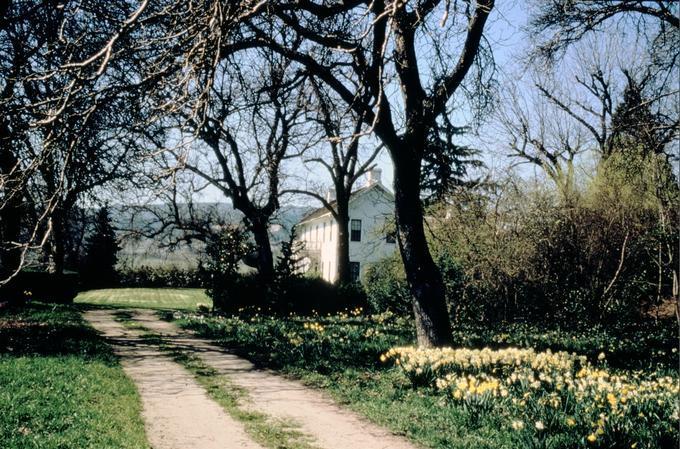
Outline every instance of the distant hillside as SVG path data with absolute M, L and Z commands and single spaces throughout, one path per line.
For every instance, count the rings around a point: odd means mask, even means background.
M 120 239 L 122 248 L 119 254 L 120 263 L 132 266 L 149 265 L 153 266 L 170 265 L 181 267 L 196 266 L 203 249 L 203 243 L 193 239 L 190 245 L 185 242 L 169 245 L 179 240 L 180 231 L 167 231 L 159 217 L 167 216 L 169 212 L 167 206 L 159 205 L 146 206 L 144 210 L 119 205 L 111 207 L 111 217 Z M 178 212 L 181 218 L 197 217 L 204 222 L 216 227 L 227 224 L 241 224 L 244 215 L 227 203 L 198 203 L 191 206 L 184 204 L 178 205 Z M 279 210 L 270 227 L 270 237 L 276 254 L 280 243 L 288 239 L 290 230 L 312 207 L 284 206 Z M 150 234 L 159 234 L 149 238 Z

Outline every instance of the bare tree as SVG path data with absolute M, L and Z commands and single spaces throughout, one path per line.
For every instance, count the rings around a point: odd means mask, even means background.
M 582 126 L 582 117 L 578 116 L 579 120 L 575 120 L 569 113 L 556 106 L 551 100 L 557 94 L 548 92 L 548 97 L 542 92 L 547 92 L 544 87 L 540 87 L 521 96 L 516 90 L 510 90 L 498 112 L 498 117 L 509 148 L 509 156 L 516 158 L 521 163 L 532 164 L 544 172 L 555 185 L 562 201 L 566 204 L 571 204 L 576 193 L 575 174 L 575 158 L 593 148 L 590 144 L 592 140 Z M 588 121 L 587 126 L 592 128 Z
M 188 133 L 195 137 L 189 151 L 181 146 L 167 153 L 164 159 L 173 158 L 169 163 L 192 173 L 216 189 L 232 202 L 234 208 L 242 212 L 247 229 L 252 233 L 258 250 L 257 263 L 259 274 L 265 279 L 271 279 L 273 272 L 273 258 L 269 235 L 270 220 L 279 207 L 280 185 L 283 177 L 282 164 L 304 150 L 302 123 L 304 105 L 298 95 L 304 76 L 294 65 L 268 51 L 252 50 L 249 54 L 225 58 L 219 65 L 211 82 L 209 102 L 201 118 L 192 117 L 190 110 L 179 118 L 186 123 Z M 252 64 L 241 58 L 251 58 Z M 262 64 L 267 67 L 262 73 Z
M 488 64 L 490 54 L 483 41 L 483 30 L 494 4 L 494 0 L 481 0 L 471 3 L 424 0 L 415 2 L 385 1 L 342 1 L 319 4 L 311 1 L 278 2 L 267 5 L 266 14 L 254 17 L 242 26 L 242 39 L 267 47 L 300 64 L 330 88 L 358 115 L 383 143 L 394 163 L 395 208 L 400 250 L 411 289 L 419 344 L 425 346 L 445 345 L 451 343 L 451 332 L 441 275 L 430 254 L 425 236 L 421 198 L 421 164 L 428 149 L 426 140 L 440 116 L 449 112 L 450 100 L 456 93 L 476 91 L 478 99 L 484 99 L 483 91 L 475 88 L 488 86 L 488 75 L 481 68 Z M 293 31 L 302 44 L 292 48 L 269 31 L 272 25 Z M 394 98 L 395 91 L 402 93 L 399 99 Z
M 586 36 L 605 29 L 609 26 L 619 26 L 628 30 L 633 30 L 642 36 L 646 36 L 652 44 L 651 51 L 664 61 L 657 61 L 668 67 L 676 65 L 680 51 L 677 47 L 677 35 L 680 24 L 678 16 L 678 3 L 667 0 L 650 1 L 640 0 L 552 0 L 536 2 L 533 17 L 530 24 L 530 29 L 538 41 L 537 53 L 551 60 L 560 57 L 568 47 L 580 41 Z
M 109 2 L 82 0 L 31 2 L 9 0 L 2 2 L 0 20 L 0 216 L 1 257 L 0 279 L 4 280 L 20 269 L 29 249 L 42 247 L 55 238 L 53 234 L 60 210 L 65 208 L 60 202 L 71 195 L 65 173 L 80 157 L 75 154 L 83 145 L 80 131 L 93 127 L 92 121 L 98 109 L 105 108 L 118 91 L 158 115 L 190 104 L 198 118 L 206 102 L 196 86 L 210 87 L 203 80 L 209 77 L 215 65 L 202 59 L 208 49 L 213 48 L 221 36 L 229 34 L 229 25 L 257 11 L 263 2 L 247 1 L 223 3 L 211 0 L 188 2 L 176 0 L 113 0 Z M 52 192 L 29 199 L 29 186 L 50 184 Z M 129 124 L 140 131 L 153 121 Z M 216 16 L 221 18 L 219 30 L 214 27 Z M 28 212 L 22 203 L 32 204 L 33 210 Z
M 658 83 L 658 70 L 645 57 L 624 59 L 632 50 L 622 48 L 619 41 L 623 36 L 613 35 L 598 39 L 588 37 L 560 62 L 560 70 L 546 71 L 542 64 L 533 64 L 531 86 L 522 88 L 522 84 L 511 86 L 499 109 L 500 122 L 509 141 L 512 156 L 541 168 L 555 183 L 564 200 L 574 195 L 574 164 L 577 157 L 586 153 L 597 158 L 607 158 L 614 149 L 618 136 L 628 133 L 648 135 L 647 141 L 656 146 L 655 152 L 660 153 L 677 131 L 678 120 L 677 111 L 668 100 L 674 93 Z M 633 97 L 637 98 L 635 105 L 630 104 Z M 624 118 L 635 116 L 635 120 Z
M 3 254 L 0 258 L 0 278 L 4 280 L 20 269 L 30 248 L 41 247 L 49 241 L 54 243 L 63 239 L 59 234 L 65 213 L 82 193 L 109 182 L 121 161 L 128 161 L 130 157 L 108 158 L 119 153 L 109 144 L 116 132 L 114 124 L 106 133 L 102 128 L 113 116 L 113 109 L 121 104 L 123 98 L 137 98 L 129 92 L 142 84 L 135 60 L 122 58 L 133 55 L 137 47 L 129 40 L 148 4 L 147 0 L 137 3 L 121 0 L 107 5 L 87 0 L 62 2 L 5 2 L 0 25 L 0 114 L 0 206 Z M 97 168 L 109 171 L 95 175 L 97 182 L 92 176 Z M 31 205 L 32 210 L 16 206 L 22 203 Z M 62 265 L 57 259 L 55 270 L 60 271 Z M 94 145 L 94 135 L 100 141 Z
M 369 151 L 363 151 L 360 141 L 365 135 L 365 121 L 350 109 L 337 107 L 342 102 L 333 96 L 333 92 L 326 89 L 315 80 L 310 79 L 313 99 L 308 106 L 310 119 L 322 128 L 325 142 L 319 154 L 305 158 L 305 163 L 323 167 L 330 177 L 332 188 L 332 196 L 312 189 L 288 189 L 283 193 L 296 193 L 311 196 L 320 202 L 331 214 L 338 224 L 337 243 L 337 274 L 336 283 L 347 284 L 351 282 L 349 247 L 349 202 L 357 180 L 366 174 L 373 165 L 374 161 L 383 147 L 379 145 Z
M 204 182 L 195 178 L 193 174 L 176 169 L 176 161 L 173 160 L 170 169 L 173 174 L 169 177 L 163 174 L 149 176 L 141 188 L 137 202 L 131 199 L 128 208 L 128 214 L 118 228 L 121 232 L 125 241 L 133 242 L 142 239 L 150 239 L 157 243 L 160 248 L 175 250 L 184 245 L 204 245 L 215 235 L 235 222 L 242 220 L 242 215 L 231 210 L 223 204 L 197 201 L 197 197 L 208 185 Z

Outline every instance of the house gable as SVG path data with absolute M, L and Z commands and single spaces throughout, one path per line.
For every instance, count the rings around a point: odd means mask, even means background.
M 394 215 L 394 197 L 392 193 L 377 182 L 352 193 L 349 203 L 350 228 L 354 225 L 355 229 L 349 242 L 350 260 L 362 273 L 368 265 L 392 254 L 396 247 L 394 240 L 388 239 L 385 227 L 386 221 Z M 302 272 L 312 271 L 331 282 L 335 279 L 337 269 L 337 223 L 330 211 L 324 207 L 311 212 L 301 219 L 297 226 L 298 231 L 297 238 L 305 243 L 305 260 Z
M 369 195 L 379 192 L 385 200 L 394 203 L 394 195 L 380 183 L 375 183 L 375 184 L 361 188 L 352 193 L 349 202 L 350 213 L 352 208 L 353 204 Z M 312 211 L 306 215 L 299 221 L 298 226 L 303 225 L 318 220 L 332 218 L 332 215 L 329 209 L 323 206 Z M 330 202 L 331 207 L 335 207 L 337 201 Z

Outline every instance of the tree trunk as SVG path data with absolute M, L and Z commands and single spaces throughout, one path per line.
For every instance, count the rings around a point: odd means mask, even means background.
M 441 274 L 430 254 L 424 230 L 424 217 L 420 194 L 420 160 L 410 152 L 403 152 L 391 151 L 394 164 L 395 212 L 399 241 L 399 246 L 409 287 L 412 295 L 418 345 L 424 347 L 443 346 L 452 344 L 452 331 L 446 305 L 445 290 Z
M 337 220 L 338 224 L 337 243 L 337 273 L 336 284 L 341 285 L 351 283 L 351 279 L 349 251 L 349 195 L 337 195 Z
M 7 199 L 12 191 L 19 188 L 18 182 L 8 178 L 3 187 L 1 200 L 4 204 L 0 211 L 0 281 L 11 275 L 18 269 L 21 262 L 21 249 L 14 247 L 11 242 L 16 242 L 20 241 L 22 221 L 25 212 L 22 208 L 23 196 L 15 192 L 11 199 Z M 0 147 L 0 174 L 7 175 L 15 168 L 18 162 L 10 147 Z M 7 123 L 3 120 L 0 126 L 0 141 L 8 141 L 9 132 Z
M 257 248 L 257 262 L 258 272 L 260 276 L 264 281 L 272 280 L 274 268 L 273 257 L 268 231 L 267 220 L 253 220 L 252 223 L 251 228 Z
M 50 243 L 49 265 L 48 270 L 52 273 L 59 274 L 63 274 L 64 270 L 66 247 L 65 241 L 66 235 L 66 214 L 60 210 L 56 210 L 51 218 L 52 224 L 52 229 Z
M 0 213 L 0 282 L 20 268 L 21 260 L 21 248 L 13 247 L 11 242 L 16 242 L 20 241 L 22 216 L 23 212 L 21 209 L 21 196 L 17 195 L 14 199 L 6 202 Z

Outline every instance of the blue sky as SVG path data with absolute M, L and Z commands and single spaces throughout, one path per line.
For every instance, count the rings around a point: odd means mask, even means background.
M 514 70 L 520 65 L 517 60 L 528 46 L 526 36 L 521 30 L 527 23 L 528 17 L 526 10 L 521 7 L 524 2 L 511 1 L 509 2 L 497 2 L 494 10 L 490 16 L 486 29 L 486 37 L 490 43 L 499 72 L 499 78 L 505 79 L 509 75 L 508 68 Z M 481 150 L 481 157 L 489 168 L 508 162 L 498 160 L 496 151 L 488 151 L 492 141 L 497 141 L 496 135 L 489 139 L 488 133 L 495 133 L 488 123 L 483 123 L 481 127 L 476 131 L 480 136 L 487 135 L 482 138 L 475 135 L 470 135 L 462 139 L 462 143 Z M 388 154 L 384 151 L 377 161 L 378 166 L 383 169 L 383 183 L 392 189 L 393 175 L 392 163 Z M 456 124 L 465 126 L 469 121 L 468 114 L 461 111 L 456 119 Z
M 510 87 L 516 87 L 521 96 L 528 96 L 532 77 L 537 75 L 535 71 L 530 75 L 525 74 L 526 54 L 531 45 L 528 36 L 523 30 L 527 23 L 529 15 L 526 1 L 498 1 L 489 19 L 486 29 L 486 37 L 490 44 L 498 71 L 496 77 L 499 84 L 499 97 Z M 503 170 L 513 161 L 507 157 L 503 135 L 493 120 L 493 114 L 488 114 L 488 119 L 484 121 L 470 134 L 461 138 L 461 143 L 480 150 L 482 159 L 489 170 Z M 315 169 L 306 171 L 300 166 L 292 171 L 307 178 L 314 184 L 329 184 L 326 171 Z M 383 152 L 377 160 L 377 164 L 383 171 L 383 183 L 391 189 L 392 183 L 392 164 L 387 153 Z M 573 62 L 567 58 L 557 70 L 562 82 L 558 87 L 564 88 L 568 95 L 572 81 L 567 74 Z M 454 124 L 463 126 L 470 123 L 470 111 L 463 105 L 454 114 Z M 199 201 L 224 201 L 224 197 L 214 189 L 207 189 Z M 284 202 L 315 206 L 319 205 L 307 197 L 284 198 Z M 524 166 L 519 172 L 528 176 L 539 175 L 533 167 Z M 375 139 L 367 137 L 363 139 L 363 146 L 372 147 L 378 144 Z M 397 103 L 401 98 L 396 88 L 391 94 L 391 101 Z M 635 54 L 635 50 L 622 54 L 624 58 Z M 619 50 L 627 45 L 619 43 Z M 602 33 L 597 39 L 605 37 Z M 632 41 L 626 44 L 634 45 Z M 420 63 L 426 64 L 427 60 Z

